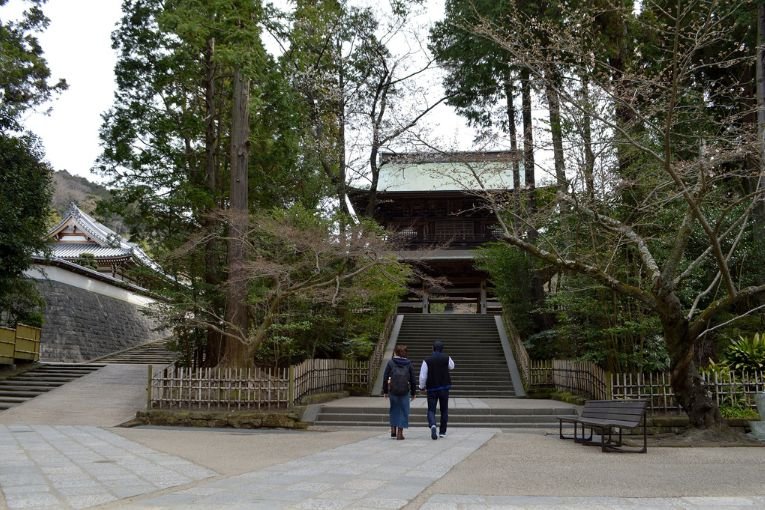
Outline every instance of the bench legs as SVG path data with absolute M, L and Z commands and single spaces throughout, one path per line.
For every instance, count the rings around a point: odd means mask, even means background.
M 572 439 L 578 443 L 590 440 L 592 439 L 592 429 L 590 429 L 590 433 L 588 438 L 584 438 L 585 430 L 584 426 L 579 421 L 575 420 L 559 420 L 559 435 L 560 439 Z M 564 435 L 563 428 L 562 426 L 564 421 L 573 425 L 573 435 Z M 581 437 L 579 436 L 578 431 L 581 424 Z
M 624 448 L 622 440 L 622 428 L 619 428 L 619 433 L 618 440 L 614 442 L 612 435 L 612 427 L 607 427 L 607 433 L 605 429 L 601 430 L 601 439 L 600 444 L 602 452 L 634 453 L 647 453 L 647 431 L 645 425 L 643 427 L 643 443 L 642 448 L 638 449 L 630 448 Z M 606 436 L 608 436 L 608 440 L 606 440 Z

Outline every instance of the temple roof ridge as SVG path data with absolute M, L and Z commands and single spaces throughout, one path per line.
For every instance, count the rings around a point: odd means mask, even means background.
M 159 265 L 155 262 L 136 244 L 126 240 L 116 232 L 100 222 L 80 209 L 74 202 L 70 202 L 64 216 L 60 222 L 48 232 L 48 237 L 52 237 L 60 231 L 72 220 L 78 228 L 88 234 L 100 247 L 118 249 L 128 255 L 132 255 L 144 265 L 161 274 L 168 277 Z

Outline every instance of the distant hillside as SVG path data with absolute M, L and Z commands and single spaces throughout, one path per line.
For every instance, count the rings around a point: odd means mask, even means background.
M 53 208 L 61 215 L 65 212 L 71 202 L 75 202 L 81 210 L 91 215 L 95 210 L 97 201 L 108 197 L 110 193 L 105 187 L 89 181 L 83 177 L 72 175 L 65 170 L 63 171 L 58 171 L 53 174 L 54 190 L 52 201 Z
M 110 193 L 106 187 L 90 181 L 83 177 L 73 175 L 65 170 L 53 172 L 54 191 L 52 201 L 52 208 L 62 217 L 71 202 L 75 202 L 80 209 L 89 215 L 93 215 L 96 219 L 116 232 L 123 235 L 127 232 L 121 217 L 105 219 L 94 214 L 98 201 L 109 197 Z

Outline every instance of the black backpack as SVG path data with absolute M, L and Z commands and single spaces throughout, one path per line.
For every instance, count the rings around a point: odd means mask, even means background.
M 400 365 L 392 361 L 392 367 L 389 378 L 389 390 L 390 394 L 398 396 L 407 395 L 410 391 L 410 365 Z

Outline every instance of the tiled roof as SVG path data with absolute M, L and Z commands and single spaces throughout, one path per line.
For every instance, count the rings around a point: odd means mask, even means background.
M 386 156 L 380 168 L 378 192 L 460 191 L 493 190 L 513 190 L 512 161 L 505 152 L 488 159 L 487 154 L 475 153 L 453 154 L 453 159 L 425 154 L 402 155 L 398 157 Z M 524 182 L 523 165 L 520 161 L 520 181 Z
M 131 251 L 118 247 L 106 247 L 96 246 L 92 244 L 84 243 L 59 243 L 51 247 L 51 257 L 55 258 L 70 259 L 76 259 L 83 253 L 92 253 L 97 259 L 106 258 L 112 259 L 115 258 L 131 258 Z
M 70 245 L 63 243 L 57 243 L 52 248 L 54 257 L 70 259 L 78 257 L 82 250 L 73 256 L 60 254 L 59 249 L 68 254 L 77 250 L 76 246 L 87 246 L 87 252 L 92 253 L 98 258 L 105 257 L 121 256 L 134 258 L 140 263 L 169 278 L 158 264 L 151 259 L 142 249 L 135 244 L 127 241 L 118 234 L 79 209 L 75 204 L 71 203 L 61 222 L 48 232 L 50 237 L 59 232 L 71 218 L 80 230 L 84 232 L 97 243 L 98 247 L 85 243 L 74 243 Z M 118 255 L 105 255 L 113 253 Z

